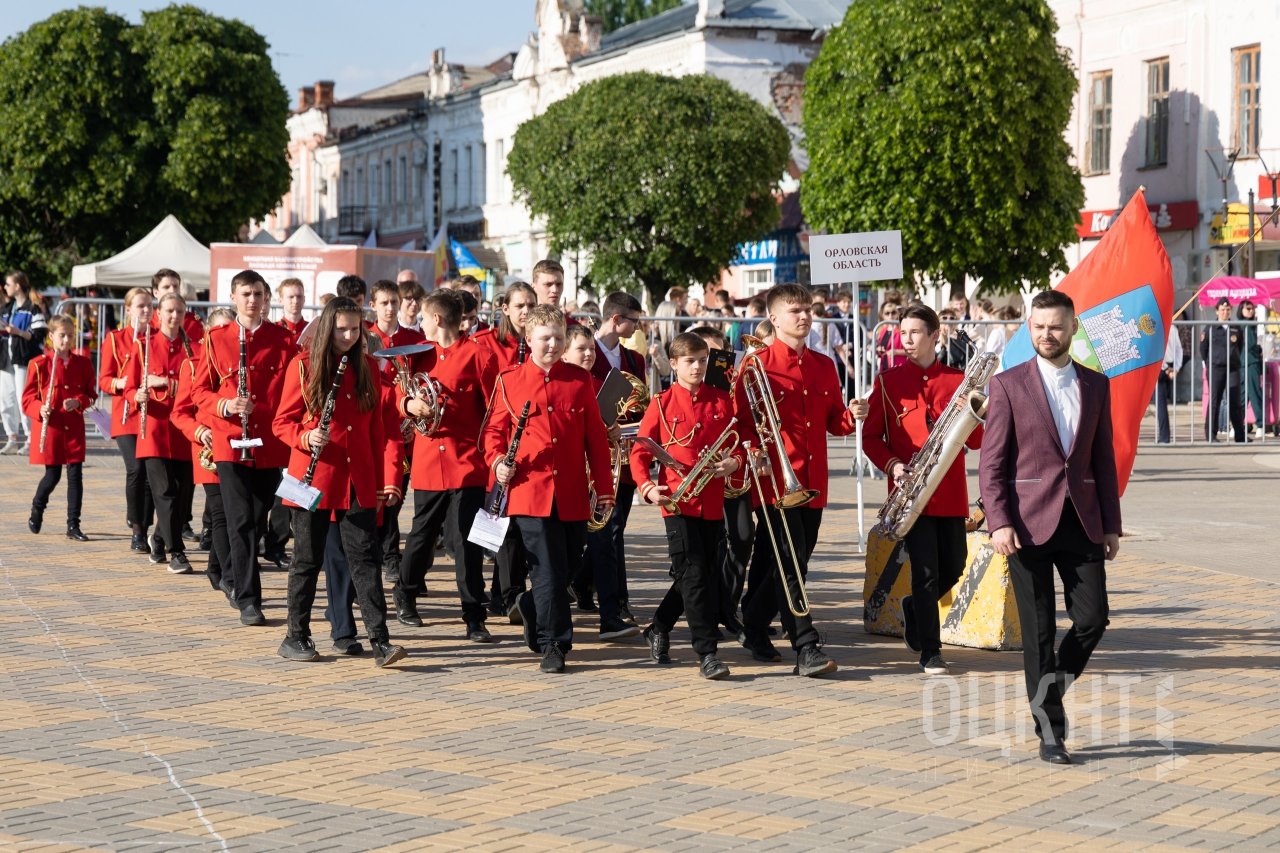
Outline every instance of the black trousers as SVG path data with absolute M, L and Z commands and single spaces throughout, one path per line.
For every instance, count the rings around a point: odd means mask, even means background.
M 232 462 L 218 462 L 217 466 L 227 530 L 229 566 L 233 580 L 236 606 L 242 610 L 249 605 L 261 607 L 261 586 L 257 562 L 258 523 L 275 500 L 275 492 L 281 480 L 281 470 L 273 468 L 257 468 Z M 228 566 L 224 564 L 222 572 L 227 573 Z
M 142 531 L 149 529 L 153 522 L 154 508 L 147 475 L 136 455 L 137 435 L 123 435 L 115 438 L 126 468 L 125 488 L 127 523 L 132 526 L 139 526 Z
M 292 523 L 295 539 L 294 560 L 288 576 L 288 636 L 297 639 L 310 637 L 310 620 L 330 526 L 336 525 L 351 574 L 367 635 L 371 641 L 386 642 L 389 636 L 386 624 L 386 603 L 382 588 L 378 565 L 375 560 L 376 510 L 359 507 L 353 499 L 351 509 L 333 511 L 334 521 L 330 520 L 330 510 L 311 512 L 301 509 L 292 509 Z
M 536 638 L 543 649 L 549 642 L 557 642 L 566 653 L 572 646 L 573 628 L 570 615 L 567 590 L 569 555 L 580 553 L 583 547 L 586 531 L 586 521 L 560 521 L 554 503 L 549 517 L 512 516 L 511 522 L 518 530 L 524 544 L 536 613 Z
M 513 520 L 503 544 L 495 556 L 494 582 L 492 590 L 493 598 L 501 602 L 503 611 L 509 612 L 515 604 L 517 598 L 526 588 L 526 581 L 528 574 L 528 566 L 524 543 L 517 526 Z
M 66 464 L 68 482 L 67 495 L 67 526 L 78 526 L 80 522 L 83 498 L 82 463 Z M 63 465 L 46 465 L 44 474 L 38 484 L 32 503 L 32 508 L 43 513 L 48 505 L 51 494 L 61 479 Z
M 618 607 L 620 603 L 629 601 L 629 593 L 627 585 L 625 551 L 625 529 L 632 507 L 636 488 L 634 484 L 623 483 L 618 486 L 616 504 L 605 527 L 598 531 L 587 533 L 585 558 L 583 564 L 596 590 L 602 621 L 618 617 Z
M 154 457 L 143 459 L 157 518 L 157 532 L 170 554 L 185 552 L 185 545 L 180 534 L 187 519 L 183 516 L 182 503 L 183 496 L 193 487 L 192 461 Z
M 1038 546 L 1026 546 L 1008 559 L 1018 609 L 1023 643 L 1024 673 L 1037 734 L 1045 741 L 1050 740 L 1043 730 L 1047 726 L 1058 743 L 1064 741 L 1066 725 L 1058 674 L 1064 673 L 1074 680 L 1081 676 L 1108 623 L 1108 606 L 1103 545 L 1088 540 L 1072 503 L 1068 501 L 1064 507 L 1057 529 L 1047 542 Z M 1062 580 L 1065 604 L 1073 623 L 1055 653 L 1054 645 L 1056 634 L 1054 568 Z
M 920 660 L 922 664 L 941 652 L 940 626 L 937 603 L 958 582 L 964 570 L 967 558 L 967 547 L 964 517 L 941 517 L 921 515 L 905 537 L 905 546 L 911 563 L 911 595 L 918 640 L 921 647 Z
M 467 540 L 475 517 L 482 507 L 485 489 L 478 486 L 445 491 L 414 490 L 414 517 L 400 563 L 398 587 L 412 601 L 425 592 L 425 578 L 434 561 L 434 548 L 437 537 L 443 529 L 454 543 L 455 575 L 464 622 L 471 624 L 484 623 L 486 602 L 483 563 L 483 549 Z
M 342 542 L 340 525 L 330 523 L 325 541 L 323 564 L 326 587 L 326 606 L 324 615 L 330 626 L 331 639 L 355 639 L 357 633 L 354 616 L 354 608 L 357 598 L 351 570 Z
M 378 529 L 380 560 L 385 576 L 394 584 L 398 579 L 402 558 L 400 542 L 401 534 L 399 519 L 402 503 L 398 503 L 393 506 L 386 506 L 383 510 L 383 522 Z M 408 495 L 409 474 L 405 473 L 402 478 L 402 494 Z M 469 530 L 470 519 L 467 523 Z
M 729 620 L 736 619 L 746 580 L 751 557 L 755 528 L 751 492 L 735 498 L 726 498 L 724 506 L 724 519 L 725 535 L 721 540 L 719 564 L 721 585 L 720 602 L 720 620 L 723 625 Z
M 800 592 L 794 569 L 798 564 L 801 578 L 807 578 L 808 562 L 816 544 L 823 510 L 803 507 L 781 510 L 771 506 L 757 510 L 757 529 L 755 552 L 748 583 L 755 591 L 743 602 L 743 625 L 748 638 L 759 641 L 767 637 L 767 629 L 774 616 L 780 614 L 783 628 L 795 650 L 819 641 L 819 635 L 810 616 L 795 616 L 787 605 L 783 584 L 787 584 L 792 600 L 799 604 Z M 779 555 L 787 567 L 785 572 L 779 572 L 766 518 L 771 521 Z M 793 553 L 782 525 L 784 517 L 790 530 Z
M 721 580 L 717 569 L 720 546 L 725 537 L 723 521 L 671 515 L 663 519 L 665 528 L 673 582 L 660 604 L 653 620 L 654 628 L 669 633 L 683 613 L 688 623 L 694 650 L 699 656 L 716 653 L 720 636 L 717 626 L 720 609 Z
M 1168 407 L 1172 397 L 1173 381 L 1162 369 L 1157 380 L 1155 395 L 1155 405 L 1157 424 L 1157 442 L 1162 443 L 1168 443 L 1171 438 L 1170 420 Z
M 263 530 L 263 549 L 265 554 L 277 554 L 284 551 L 291 537 L 291 508 L 285 506 L 281 498 L 276 497 L 267 513 L 265 524 L 261 519 L 258 526 Z
M 204 484 L 205 500 L 205 511 L 209 518 L 209 529 L 211 533 L 211 546 L 206 570 L 206 574 L 213 588 L 220 590 L 224 577 L 224 567 L 226 567 L 227 582 L 232 582 L 231 574 L 229 569 L 230 561 L 225 512 L 223 508 L 220 483 Z
M 1229 420 L 1231 425 L 1234 441 L 1241 442 L 1245 440 L 1244 417 L 1244 395 L 1239 370 L 1229 370 L 1223 365 L 1211 365 L 1209 369 L 1209 398 L 1208 412 L 1205 424 L 1206 441 L 1215 441 L 1219 429 L 1220 403 L 1224 395 L 1227 399 Z

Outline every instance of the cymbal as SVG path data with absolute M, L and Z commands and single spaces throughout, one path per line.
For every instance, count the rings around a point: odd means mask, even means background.
M 387 358 L 416 355 L 434 349 L 434 343 L 425 343 L 410 344 L 381 349 L 376 352 L 372 353 L 375 357 L 383 358 Z

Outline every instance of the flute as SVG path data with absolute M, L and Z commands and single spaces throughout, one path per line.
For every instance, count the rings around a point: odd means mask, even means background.
M 518 421 L 506 455 L 502 462 L 508 467 L 514 467 L 518 449 L 527 421 L 531 404 L 530 401 L 526 401 Z M 495 482 L 494 489 L 490 492 L 486 505 L 491 516 L 497 516 L 505 512 L 508 489 L 506 485 Z
M 48 391 L 46 396 L 45 403 L 49 410 L 49 415 L 42 418 L 41 429 L 39 441 L 39 452 L 42 456 L 45 452 L 47 436 L 48 426 L 52 416 L 53 408 L 53 399 L 55 391 L 55 383 L 56 369 L 58 357 L 55 352 L 52 356 L 50 363 L 50 375 Z
M 348 362 L 348 355 L 343 355 L 339 361 L 333 382 L 326 397 L 317 428 L 327 435 L 328 428 L 331 422 L 336 404 L 336 400 Z M 304 486 L 310 486 L 320 457 L 323 450 L 323 445 L 319 448 L 313 448 L 310 461 L 302 482 Z
M 141 369 L 142 381 L 142 386 L 147 395 L 139 405 L 139 438 L 146 439 L 146 428 L 148 404 L 150 394 L 149 383 L 149 359 L 151 334 L 147 333 L 143 349 L 143 361 Z
M 237 323 L 239 330 L 239 360 L 237 393 L 238 397 L 244 399 L 249 396 L 248 386 L 246 338 L 246 331 L 243 323 Z M 252 455 L 249 448 L 249 415 L 247 411 L 242 410 L 240 417 L 242 428 L 240 462 L 247 462 L 252 460 Z

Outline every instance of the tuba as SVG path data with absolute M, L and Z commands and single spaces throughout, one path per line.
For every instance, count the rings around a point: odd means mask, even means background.
M 640 379 L 634 375 L 624 371 L 618 371 L 630 384 L 632 389 L 629 395 L 618 403 L 617 412 L 612 423 L 605 425 L 610 427 L 626 417 L 643 414 L 650 402 L 650 395 L 647 385 Z M 639 427 L 633 426 L 629 429 L 625 426 L 619 441 L 611 444 L 610 450 L 615 500 L 622 470 L 629 454 L 630 445 Z M 589 495 L 590 514 L 588 521 L 588 531 L 597 532 L 606 526 L 612 513 L 612 508 L 599 507 L 598 496 L 592 486 Z M 590 473 L 588 465 L 588 480 L 590 483 Z
M 902 540 L 912 527 L 954 461 L 963 449 L 970 434 L 984 422 L 988 399 L 984 390 L 998 367 L 1000 357 L 993 353 L 984 353 L 971 359 L 962 381 L 931 430 L 925 442 L 908 463 L 903 477 L 881 507 L 876 528 L 882 535 L 893 541 Z

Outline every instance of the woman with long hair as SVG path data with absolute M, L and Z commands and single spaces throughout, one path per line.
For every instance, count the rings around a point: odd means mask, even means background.
M 137 445 L 139 429 L 139 409 L 126 395 L 130 362 L 139 352 L 137 344 L 150 327 L 150 319 L 153 309 L 153 296 L 147 288 L 135 287 L 126 292 L 124 303 L 124 321 L 120 328 L 109 333 L 103 340 L 99 361 L 98 388 L 111 398 L 111 436 L 121 453 L 125 469 L 126 520 L 131 530 L 131 551 L 148 554 L 152 551 L 147 535 L 154 518 L 154 504 L 145 468 L 137 459 Z
M 530 310 L 538 304 L 537 292 L 526 282 L 515 282 L 504 292 L 505 300 L 498 314 L 497 327 L 476 332 L 471 339 L 495 355 L 499 373 L 512 366 L 524 363 L 528 355 L 528 348 L 525 338 L 525 323 Z
M 281 402 L 273 422 L 274 430 L 291 449 L 287 476 L 296 483 L 305 483 L 319 490 L 319 496 L 310 507 L 288 500 L 296 542 L 294 563 L 288 577 L 288 633 L 278 653 L 289 660 L 310 661 L 320 658 L 310 637 L 310 618 L 330 524 L 337 524 L 368 637 L 380 668 L 404 657 L 404 648 L 391 644 L 386 624 L 386 603 L 376 559 L 377 514 L 383 504 L 396 504 L 402 499 L 401 481 L 404 447 L 399 429 L 400 417 L 389 387 L 380 381 L 378 365 L 366 351 L 363 312 L 353 299 L 339 296 L 328 303 L 315 323 L 309 350 L 295 356 L 286 369 Z
M 47 331 L 46 320 L 39 294 L 32 286 L 24 273 L 15 270 L 5 275 L 4 290 L 7 301 L 0 311 L 0 410 L 7 442 L 0 449 L 0 454 L 16 450 L 21 453 L 29 452 L 31 425 L 23 415 L 20 400 L 25 388 L 29 363 L 41 354 Z M 27 443 L 17 449 L 17 438 L 21 435 L 27 439 Z

